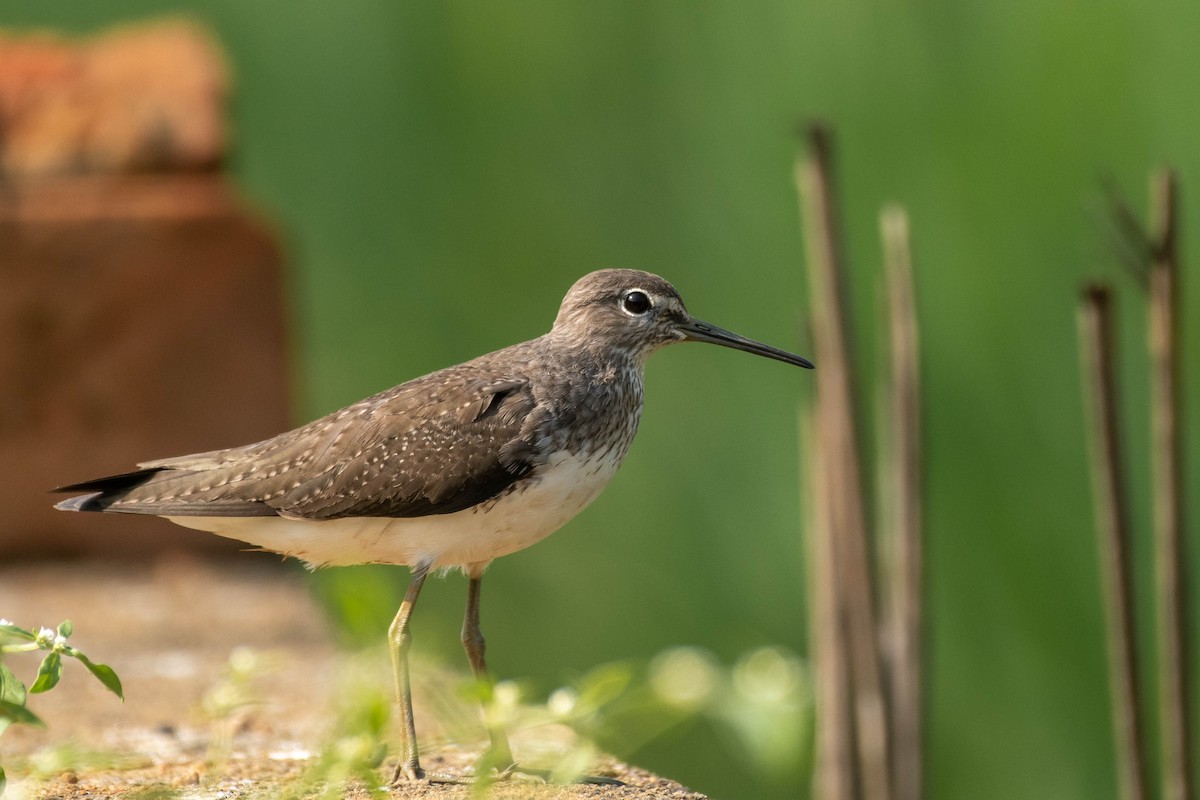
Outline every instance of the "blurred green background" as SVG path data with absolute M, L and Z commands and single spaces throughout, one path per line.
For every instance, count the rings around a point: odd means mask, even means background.
M 1101 623 L 1075 352 L 1075 289 L 1086 276 L 1112 276 L 1122 288 L 1122 346 L 1140 354 L 1144 317 L 1108 243 L 1102 182 L 1112 179 L 1141 211 L 1149 169 L 1172 163 L 1183 177 L 1185 257 L 1193 267 L 1200 152 L 1200 6 L 1189 2 L 944 2 L 437 2 L 228 0 L 38 4 L 0 0 L 0 23 L 80 31 L 182 9 L 214 27 L 235 72 L 233 171 L 249 198 L 278 222 L 293 265 L 296 395 L 305 420 L 403 380 L 546 331 L 565 289 L 584 272 L 609 265 L 647 268 L 673 280 L 697 316 L 768 342 L 807 353 L 802 245 L 792 178 L 797 122 L 819 115 L 836 129 L 864 390 L 873 374 L 878 280 L 877 211 L 885 201 L 905 203 L 913 224 L 925 378 L 930 666 L 929 796 L 937 798 L 1101 798 L 1114 796 Z M 602 661 L 646 658 L 673 644 L 708 647 L 726 663 L 764 643 L 806 649 L 796 418 L 812 375 L 728 351 L 688 346 L 652 358 L 641 436 L 615 482 L 587 513 L 541 545 L 498 562 L 488 574 L 484 614 L 493 671 L 548 689 Z M 765 783 L 741 768 L 721 735 L 696 723 L 630 757 L 718 798 L 796 797 L 801 777 Z M 460 663 L 457 629 L 466 584 L 458 575 L 427 587 L 415 625 L 420 648 Z M 1139 521 L 1146 528 L 1145 371 L 1131 359 L 1126 369 Z M 1200 452 L 1195 403 L 1189 408 L 1189 453 Z M 1200 352 L 1195 319 L 1187 327 L 1189 354 Z M 1200 281 L 1186 280 L 1187 306 L 1195 309 Z M 405 575 L 387 571 L 398 596 Z M 1149 582 L 1144 547 L 1137 576 Z M 1200 397 L 1194 368 L 1188 395 Z

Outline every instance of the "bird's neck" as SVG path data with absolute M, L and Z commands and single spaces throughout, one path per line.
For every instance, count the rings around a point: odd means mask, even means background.
M 643 400 L 643 359 L 609 349 L 601 351 L 561 354 L 544 365 L 543 376 L 555 388 L 547 393 L 546 400 L 554 407 L 550 413 L 562 423 L 569 417 L 569 422 L 557 426 L 559 430 L 575 432 L 580 438 L 566 449 L 612 452 L 619 461 L 632 441 L 640 419 Z

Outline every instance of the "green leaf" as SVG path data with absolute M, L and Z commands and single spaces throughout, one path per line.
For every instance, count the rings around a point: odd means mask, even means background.
M 6 779 L 6 775 L 2 766 L 0 766 L 0 796 L 2 796 L 6 788 L 7 783 Z
M 37 676 L 34 682 L 29 688 L 29 693 L 39 693 L 48 691 L 56 685 L 61 677 L 63 668 L 60 653 L 51 650 L 42 662 L 39 668 Z
M 7 638 L 12 638 L 25 641 L 35 641 L 36 635 L 32 632 L 11 623 L 0 624 L 0 639 Z
M 81 653 L 77 653 L 76 657 L 107 689 L 124 701 L 123 688 L 119 678 L 112 668 L 104 664 L 95 663 Z
M 13 703 L 5 700 L 0 700 L 0 724 L 6 725 L 16 723 L 44 727 L 43 721 L 22 704 Z
M 69 620 L 65 620 L 57 626 L 57 631 L 60 636 L 67 638 L 71 636 L 73 632 L 73 625 Z
M 0 663 L 0 701 L 5 701 L 23 706 L 26 701 L 26 690 L 24 685 L 7 667 Z
M 578 706 L 583 709 L 594 710 L 601 708 L 614 700 L 628 688 L 632 680 L 632 672 L 629 666 L 623 663 L 612 663 L 598 666 L 589 671 L 578 684 L 579 692 Z

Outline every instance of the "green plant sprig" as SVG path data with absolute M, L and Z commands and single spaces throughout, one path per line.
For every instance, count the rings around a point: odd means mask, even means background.
M 61 678 L 64 656 L 76 659 L 111 692 L 124 700 L 122 685 L 114 670 L 107 665 L 94 662 L 77 648 L 66 643 L 73 632 L 73 624 L 68 620 L 64 620 L 54 629 L 42 627 L 36 632 L 24 629 L 6 620 L 0 619 L 0 654 L 39 651 L 48 651 L 41 664 L 34 682 L 28 689 L 29 693 L 39 693 L 51 690 Z M 0 698 L 7 699 L 5 688 L 10 682 L 18 682 L 9 670 L 0 665 Z
M 76 659 L 111 692 L 124 700 L 122 685 L 115 671 L 107 665 L 94 662 L 78 649 L 68 644 L 67 640 L 73 632 L 73 624 L 66 619 L 54 629 L 42 627 L 35 632 L 20 627 L 5 619 L 0 619 L 0 735 L 13 723 L 44 727 L 43 721 L 27 707 L 27 694 L 45 692 L 54 688 L 62 677 L 63 656 Z M 34 682 L 28 689 L 3 662 L 7 654 L 47 651 L 40 665 Z M 5 769 L 0 764 L 0 795 L 4 792 L 6 781 Z

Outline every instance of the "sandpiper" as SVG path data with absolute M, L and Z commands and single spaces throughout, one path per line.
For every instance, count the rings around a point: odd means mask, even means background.
M 635 436 L 643 405 L 643 368 L 648 355 L 664 346 L 685 341 L 709 342 L 812 369 L 809 360 L 692 318 L 671 283 L 644 271 L 614 269 L 589 273 L 568 290 L 550 333 L 404 383 L 295 430 L 246 446 L 142 463 L 135 471 L 62 487 L 54 491 L 84 493 L 56 504 L 58 509 L 157 515 L 183 526 L 208 531 L 303 560 L 312 567 L 371 563 L 409 565 L 413 577 L 387 635 L 405 741 L 392 781 L 422 779 L 408 679 L 409 619 L 429 571 L 459 567 L 469 579 L 462 642 L 476 679 L 489 682 L 479 616 L 481 576 L 493 559 L 526 548 L 556 531 L 594 500 L 616 471 Z M 505 732 L 491 730 L 491 762 L 506 770 L 515 767 Z

